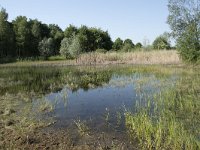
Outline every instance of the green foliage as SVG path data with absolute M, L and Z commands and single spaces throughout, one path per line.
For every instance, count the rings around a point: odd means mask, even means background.
M 47 38 L 49 39 L 45 38 L 40 42 L 39 41 L 39 46 L 38 46 L 41 56 L 43 56 L 46 60 L 47 58 L 47 57 L 51 56 L 54 50 L 54 43 L 52 38 Z
M 170 47 L 170 43 L 169 43 L 167 38 L 162 35 L 158 37 L 154 40 L 153 44 L 153 48 L 156 49 L 160 50 L 161 49 L 170 49 L 171 45 Z
M 197 62 L 200 58 L 200 0 L 169 0 L 169 4 L 168 6 L 169 10 L 168 23 L 170 26 L 172 30 L 172 35 L 176 38 L 177 42 L 177 48 L 183 60 L 190 62 Z
M 2 8 L 0 12 L 0 57 L 6 57 L 15 55 L 15 52 L 14 47 L 15 49 L 14 40 L 14 34 L 11 24 L 7 21 L 8 17 L 8 14 L 7 14 L 5 9 Z
M 112 48 L 115 50 L 119 50 L 122 49 L 123 45 L 123 40 L 122 40 L 119 38 L 117 38 L 113 44 Z
M 70 55 L 74 58 L 76 58 L 80 55 L 82 51 L 80 43 L 79 38 L 78 36 L 74 36 L 72 39 L 71 44 L 69 47 L 69 51 Z
M 125 40 L 124 41 L 124 45 L 129 44 L 133 49 L 135 45 L 134 44 L 131 39 L 127 39 Z
M 59 26 L 54 24 L 50 24 L 49 27 L 50 33 L 50 37 L 54 39 L 54 50 L 53 54 L 55 55 L 59 54 L 60 45 L 62 40 L 64 36 L 64 34 L 62 30 Z
M 133 50 L 134 48 L 134 46 L 133 45 L 129 43 L 125 43 L 121 50 L 121 51 L 125 52 L 129 52 Z
M 142 44 L 140 43 L 136 43 L 135 48 L 138 49 L 142 48 Z
M 161 83 L 160 81 L 161 86 L 159 87 L 165 86 L 165 89 L 160 89 L 160 92 L 154 94 L 151 98 L 148 93 L 145 97 L 146 92 L 145 88 L 141 88 L 144 83 L 138 85 L 140 96 L 143 95 L 142 99 L 138 98 L 136 105 L 136 109 L 135 113 L 127 112 L 125 114 L 126 121 L 126 125 L 130 134 L 133 139 L 138 141 L 140 148 L 138 149 L 172 149 L 176 150 L 191 149 L 195 149 L 195 150 L 200 148 L 200 141 L 199 137 L 200 133 L 200 123 L 199 119 L 200 115 L 199 108 L 200 110 L 199 94 L 196 92 L 199 91 L 199 85 L 200 81 L 199 75 L 199 71 L 191 72 L 187 69 L 185 74 L 180 77 L 176 82 L 173 87 L 166 89 L 168 82 L 164 79 Z M 158 82 L 155 86 L 158 87 Z M 155 87 L 152 84 L 151 88 Z
M 51 55 L 56 55 L 60 54 L 66 57 L 77 57 L 81 53 L 92 52 L 96 51 L 103 52 L 107 52 L 112 50 L 116 51 L 121 50 L 126 52 L 130 51 L 134 48 L 134 44 L 129 38 L 124 41 L 119 38 L 113 43 L 108 31 L 103 31 L 102 29 L 98 28 L 84 26 L 78 27 L 71 25 L 69 25 L 63 33 L 62 29 L 58 25 L 54 24 L 47 25 L 36 19 L 28 19 L 24 16 L 17 16 L 12 22 L 8 22 L 8 15 L 5 10 L 6 9 L 1 9 L 0 14 L 0 57 L 5 59 L 3 60 L 11 60 L 10 57 L 11 57 L 17 60 L 37 60 L 41 56 L 45 56 L 45 58 Z M 53 44 L 50 44 L 52 48 L 47 48 L 48 42 L 47 42 L 50 37 Z
M 66 28 L 64 32 L 64 37 L 69 38 L 73 35 L 76 35 L 78 32 L 78 28 L 70 24 L 69 27 Z
M 61 42 L 60 53 L 61 55 L 67 57 L 65 58 L 70 58 L 70 55 L 69 48 L 72 42 L 72 37 L 68 38 L 64 38 Z
M 17 53 L 18 57 L 22 57 L 29 56 L 29 49 L 31 38 L 31 31 L 29 27 L 29 24 L 26 17 L 24 16 L 18 16 L 13 22 L 15 35 L 16 37 L 16 41 Z
M 123 48 L 122 46 L 121 51 L 125 52 L 129 52 L 133 50 L 135 45 L 133 43 L 131 39 L 126 39 L 123 44 Z

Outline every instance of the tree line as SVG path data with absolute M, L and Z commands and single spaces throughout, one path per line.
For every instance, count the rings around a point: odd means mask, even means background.
M 42 56 L 46 58 L 50 56 L 57 55 L 61 54 L 67 58 L 74 57 L 81 53 L 97 51 L 102 52 L 110 51 L 111 50 L 128 52 L 134 49 L 143 48 L 141 43 L 134 44 L 131 39 L 127 39 L 123 41 L 121 38 L 118 38 L 113 42 L 108 32 L 109 31 L 104 31 L 99 28 L 88 27 L 83 25 L 79 28 L 70 24 L 64 31 L 56 24 L 51 24 L 47 25 L 36 19 L 28 19 L 24 16 L 17 16 L 14 21 L 8 22 L 8 14 L 3 7 L 0 12 L 0 58 L 11 57 L 18 58 L 35 57 Z M 162 49 L 166 49 L 165 43 L 168 44 L 167 39 L 162 39 L 161 37 L 161 41 L 165 40 L 164 41 L 161 47 L 158 46 L 154 48 Z

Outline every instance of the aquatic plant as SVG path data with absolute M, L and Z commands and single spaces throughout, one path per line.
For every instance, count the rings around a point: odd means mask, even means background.
M 200 82 L 199 73 L 198 71 L 190 76 L 182 76 L 177 82 L 175 87 L 167 90 L 162 91 L 156 94 L 153 99 L 143 99 L 144 103 L 138 102 L 137 105 L 137 113 L 132 113 L 128 111 L 125 114 L 126 123 L 127 129 L 131 138 L 135 141 L 139 141 L 139 146 L 143 149 L 174 149 L 178 150 L 187 149 L 200 149 L 200 138 L 199 140 L 200 132 L 200 120 L 199 122 L 200 114 L 200 103 L 199 99 L 200 97 L 199 88 Z M 148 103 L 148 106 L 143 104 Z

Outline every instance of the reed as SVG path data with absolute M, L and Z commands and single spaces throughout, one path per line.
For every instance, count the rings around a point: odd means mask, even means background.
M 154 95 L 153 99 L 142 99 L 146 102 L 141 103 L 141 100 L 138 100 L 137 105 L 137 113 L 132 113 L 128 111 L 125 114 L 127 130 L 128 130 L 129 134 L 133 141 L 138 141 L 139 145 L 141 149 L 174 149 L 178 150 L 187 149 L 200 149 L 200 138 L 199 140 L 200 133 L 200 120 L 199 122 L 200 114 L 200 104 L 199 99 L 200 97 L 199 92 L 200 88 L 199 86 L 200 82 L 199 73 L 198 71 L 192 74 L 184 76 L 184 75 L 178 80 L 174 88 L 162 91 L 159 93 Z

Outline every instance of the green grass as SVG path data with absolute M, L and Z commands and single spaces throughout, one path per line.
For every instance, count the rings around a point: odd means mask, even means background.
M 191 73 L 186 75 L 182 75 L 178 80 L 175 86 L 171 89 L 166 90 L 162 91 L 158 94 L 155 94 L 153 98 L 149 99 L 147 98 L 142 101 L 146 101 L 142 103 L 138 99 L 137 111 L 136 113 L 132 113 L 128 111 L 125 114 L 127 130 L 128 130 L 129 134 L 133 141 L 138 142 L 141 149 L 169 149 L 180 150 L 184 149 L 189 150 L 193 150 L 200 149 L 200 100 L 200 73 L 197 69 L 196 72 Z M 145 102 L 148 105 L 144 105 Z

